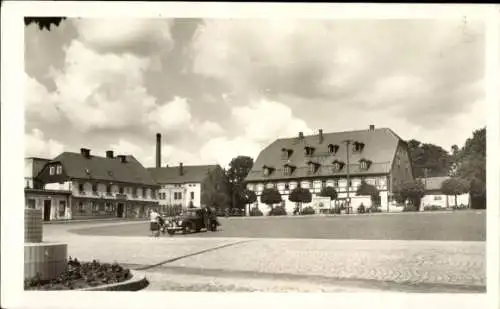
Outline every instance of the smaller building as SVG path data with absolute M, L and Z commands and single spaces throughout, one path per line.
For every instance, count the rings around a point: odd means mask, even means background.
M 50 159 L 41 158 L 33 157 L 25 158 L 25 167 L 24 172 L 25 184 L 25 188 L 34 188 L 41 189 L 43 186 L 38 180 L 36 176 L 39 174 L 46 164 L 50 162 Z
M 164 167 L 148 168 L 148 170 L 155 182 L 160 185 L 158 200 L 160 205 L 163 210 L 170 208 L 182 209 L 191 206 L 197 207 L 201 206 L 202 183 L 208 176 L 210 172 L 219 167 L 216 165 L 202 165 L 184 166 L 182 162 L 177 166 L 168 166 Z
M 25 208 L 41 210 L 43 221 L 63 220 L 67 220 L 71 219 L 71 191 L 57 190 L 50 190 L 29 188 L 25 188 Z
M 444 181 L 452 177 L 444 176 L 442 177 L 435 177 L 419 178 L 418 180 L 424 184 L 425 192 L 425 196 L 421 200 L 421 208 L 423 211 L 425 207 L 430 207 L 435 206 L 443 208 L 449 208 L 457 206 L 469 207 L 470 199 L 468 194 L 457 195 L 457 204 L 455 204 L 455 196 L 448 196 L 442 193 L 441 188 Z

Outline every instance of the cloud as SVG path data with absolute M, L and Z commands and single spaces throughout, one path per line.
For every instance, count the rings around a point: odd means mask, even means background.
M 50 138 L 46 139 L 43 132 L 38 129 L 34 129 L 30 132 L 25 134 L 25 156 L 28 157 L 34 156 L 35 157 L 40 157 L 47 158 L 51 159 L 63 152 L 64 148 L 63 144 L 60 142 Z
M 308 126 L 305 121 L 294 116 L 290 107 L 278 102 L 261 99 L 247 106 L 237 106 L 233 108 L 232 113 L 234 121 L 244 129 L 244 136 L 256 142 L 265 143 L 277 138 L 282 137 L 294 136 L 300 131 L 306 133 L 312 133 L 312 131 Z
M 34 78 L 25 73 L 25 92 L 24 90 L 25 98 L 25 110 L 26 116 L 29 121 L 33 120 L 37 122 L 56 123 L 61 119 L 57 104 L 57 99 L 55 95 L 47 90 L 45 86 L 40 83 Z
M 262 145 L 250 139 L 242 137 L 231 138 L 223 137 L 218 137 L 210 140 L 201 147 L 200 153 L 201 161 L 204 162 L 213 162 L 222 166 L 227 167 L 231 160 L 233 158 L 240 155 L 250 156 L 256 158 L 262 147 Z
M 161 132 L 174 130 L 178 129 L 180 130 L 184 129 L 189 128 L 192 117 L 190 112 L 190 108 L 186 98 L 175 97 L 172 101 L 167 103 L 152 110 L 149 114 L 147 118 L 147 122 L 149 125 L 151 131 L 159 131 Z
M 127 53 L 132 53 L 143 56 L 151 56 L 160 53 L 168 52 L 172 49 L 174 42 L 170 31 L 173 21 L 169 19 L 141 19 L 121 18 L 119 19 L 78 19 L 72 20 L 79 34 L 81 41 L 87 46 L 101 53 L 114 53 L 118 54 Z

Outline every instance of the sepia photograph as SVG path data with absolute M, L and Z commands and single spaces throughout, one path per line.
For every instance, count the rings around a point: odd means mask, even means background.
M 64 291 L 137 292 L 147 298 L 148 292 L 277 293 L 334 293 L 458 294 L 487 295 L 487 204 L 486 157 L 488 106 L 486 101 L 487 27 L 485 20 L 466 14 L 449 18 L 301 18 L 292 16 L 231 18 L 170 16 L 85 17 L 55 14 L 51 16 L 24 15 L 24 52 L 23 83 L 17 91 L 23 92 L 24 138 L 24 291 Z

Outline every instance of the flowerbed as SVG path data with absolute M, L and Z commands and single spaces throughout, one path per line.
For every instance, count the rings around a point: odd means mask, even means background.
M 52 280 L 41 280 L 39 276 L 25 280 L 24 285 L 26 290 L 70 290 L 88 288 L 126 281 L 132 277 L 129 269 L 123 267 L 116 263 L 111 264 L 107 263 L 102 264 L 94 260 L 91 262 L 80 262 L 76 259 L 73 260 L 70 256 L 65 271 L 56 278 Z

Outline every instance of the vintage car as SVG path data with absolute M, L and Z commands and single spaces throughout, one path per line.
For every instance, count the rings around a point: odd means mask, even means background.
M 169 235 L 173 235 L 177 232 L 181 232 L 184 234 L 195 232 L 199 232 L 203 229 L 207 230 L 216 231 L 218 225 L 220 225 L 216 217 L 212 216 L 210 219 L 210 226 L 208 227 L 205 226 L 204 213 L 203 209 L 199 208 L 188 208 L 182 215 L 177 218 L 171 219 L 166 225 L 166 230 Z

